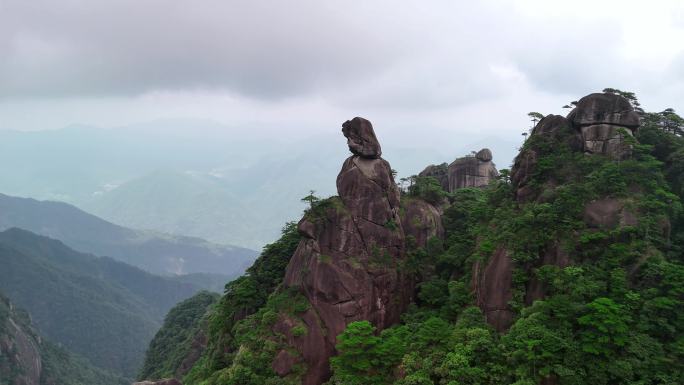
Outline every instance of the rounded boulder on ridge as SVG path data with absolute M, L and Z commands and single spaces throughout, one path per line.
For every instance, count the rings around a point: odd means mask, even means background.
M 381 147 L 375 135 L 371 122 L 361 117 L 356 117 L 351 120 L 344 122 L 342 126 L 342 131 L 347 140 L 349 150 L 354 154 L 366 158 L 379 158 L 382 154 Z
M 635 129 L 640 125 L 640 120 L 639 116 L 634 110 L 629 101 L 622 96 L 610 93 L 594 93 L 584 97 L 579 100 L 575 109 L 568 115 L 568 119 L 576 126 L 582 126 L 602 124 L 610 124 Z

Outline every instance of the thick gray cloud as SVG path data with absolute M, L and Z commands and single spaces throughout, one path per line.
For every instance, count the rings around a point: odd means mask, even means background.
M 354 2 L 309 0 L 277 1 L 253 0 L 99 0 L 0 0 L 0 128 L 30 129 L 82 122 L 110 126 L 143 120 L 180 117 L 209 118 L 232 124 L 281 122 L 292 127 L 305 120 L 309 127 L 359 114 L 384 119 L 390 124 L 500 133 L 504 126 L 511 136 L 526 125 L 525 112 L 533 109 L 549 112 L 582 95 L 608 87 L 630 89 L 659 107 L 681 96 L 682 60 L 677 58 L 684 50 L 683 3 L 674 0 L 648 5 L 638 1 L 582 0 L 564 4 L 540 0 L 499 1 L 377 0 Z
M 210 0 L 198 2 L 172 0 L 60 1 L 37 1 L 9 0 L 3 2 L 0 18 L 0 46 L 4 60 L 0 62 L 0 92 L 5 97 L 64 96 L 136 94 L 158 89 L 201 88 L 226 88 L 249 96 L 268 98 L 296 95 L 332 81 L 336 83 L 363 79 L 389 66 L 411 51 L 410 37 L 403 36 L 400 48 L 393 36 L 394 21 L 358 6 L 347 9 L 341 4 L 314 0 L 291 2 Z

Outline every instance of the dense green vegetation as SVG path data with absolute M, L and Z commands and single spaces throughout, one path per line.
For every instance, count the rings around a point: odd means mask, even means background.
M 275 322 L 279 311 L 284 310 L 290 313 L 305 311 L 293 293 L 277 291 L 285 274 L 285 270 L 301 238 L 298 233 L 296 223 L 289 223 L 283 228 L 281 238 L 275 242 L 266 246 L 253 265 L 247 270 L 247 274 L 227 284 L 224 294 L 210 318 L 209 335 L 210 344 L 205 353 L 187 376 L 183 379 L 184 383 L 221 384 L 228 383 L 251 384 L 266 384 L 269 378 L 274 378 L 270 363 L 276 350 L 275 344 L 264 336 L 270 333 L 270 325 Z
M 87 359 L 69 352 L 65 349 L 49 341 L 43 341 L 41 348 L 41 352 L 43 368 L 41 383 L 45 385 L 90 385 L 94 384 L 103 385 L 129 385 L 131 380 L 111 373 L 106 370 L 92 365 Z
M 32 328 L 29 315 L 23 310 L 11 307 L 10 301 L 0 293 L 0 340 L 14 340 L 14 336 L 8 333 L 8 323 L 11 317 L 13 323 L 21 329 L 38 348 L 36 359 L 40 360 L 42 368 L 40 383 L 44 385 L 128 385 L 130 381 L 93 366 L 85 359 L 69 352 L 45 339 L 39 337 Z M 14 384 L 17 377 L 23 375 L 24 371 L 17 363 L 11 353 L 18 354 L 18 352 L 12 352 L 0 351 L 0 384 L 5 385 Z M 30 357 L 21 357 L 22 360 L 28 360 Z
M 96 365 L 130 377 L 136 374 L 143 359 L 145 349 L 159 327 L 165 313 L 176 303 L 194 294 L 198 290 L 194 286 L 155 276 L 133 267 L 107 258 L 101 258 L 73 251 L 60 242 L 18 229 L 10 229 L 0 234 L 0 289 L 19 306 L 29 311 L 36 327 L 42 335 L 89 360 Z
M 541 198 L 522 205 L 515 200 L 507 171 L 497 184 L 486 190 L 463 189 L 450 196 L 452 204 L 443 217 L 447 233 L 445 243 L 434 242 L 425 250 L 414 250 L 407 265 L 416 271 L 420 280 L 416 304 L 404 316 L 404 322 L 377 335 L 367 321 L 352 323 L 338 339 L 339 355 L 330 362 L 335 372 L 330 384 L 539 384 L 541 380 L 562 384 L 677 384 L 684 383 L 684 269 L 682 211 L 684 171 L 684 140 L 675 131 L 664 129 L 662 114 L 647 114 L 630 159 L 618 162 L 600 156 L 588 157 L 571 149 L 570 132 L 553 137 L 531 136 L 522 149 L 533 148 L 539 155 L 537 167 L 530 183 Z M 486 260 L 500 246 L 509 251 L 515 264 L 512 308 L 516 310 L 515 322 L 506 334 L 498 334 L 486 323 L 469 290 L 473 263 Z M 617 199 L 637 216 L 637 225 L 590 229 L 582 218 L 584 204 L 599 198 Z M 567 253 L 573 265 L 564 268 L 540 264 L 543 254 L 556 247 Z M 533 279 L 544 284 L 546 298 L 530 303 L 527 292 Z M 426 181 L 417 196 L 436 187 L 434 181 Z
M 171 309 L 165 318 L 164 323 L 151 342 L 145 356 L 145 361 L 138 377 L 142 380 L 147 379 L 158 379 L 174 377 L 178 375 L 178 369 L 194 348 L 193 343 L 201 334 L 206 333 L 206 315 L 210 306 L 217 302 L 220 295 L 203 291 L 180 303 Z

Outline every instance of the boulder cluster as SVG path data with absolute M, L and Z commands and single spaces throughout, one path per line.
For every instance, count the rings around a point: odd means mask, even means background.
M 485 148 L 472 155 L 466 156 L 457 159 L 447 166 L 446 164 L 428 166 L 418 175 L 422 177 L 433 177 L 437 179 L 445 191 L 452 192 L 462 188 L 471 187 L 482 187 L 487 186 L 490 182 L 498 177 L 498 172 L 496 166 L 492 161 L 493 157 L 491 150 Z

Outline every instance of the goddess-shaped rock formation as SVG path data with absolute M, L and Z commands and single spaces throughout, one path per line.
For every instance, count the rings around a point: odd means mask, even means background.
M 369 120 L 358 117 L 344 123 L 342 128 L 352 155 L 345 160 L 337 179 L 338 197 L 330 198 L 310 210 L 297 225 L 303 237 L 287 268 L 284 286 L 298 289 L 310 303 L 310 308 L 298 319 L 283 317 L 274 326 L 275 331 L 286 336 L 288 343 L 298 351 L 299 357 L 283 349 L 277 355 L 272 367 L 281 376 L 287 375 L 297 363 L 304 363 L 308 369 L 302 380 L 305 385 L 322 384 L 330 376 L 329 359 L 335 352 L 336 337 L 351 321 L 368 320 L 380 330 L 396 323 L 410 301 L 413 287 L 407 278 L 396 268 L 405 255 L 405 235 L 400 214 L 400 193 L 394 181 L 389 163 L 381 157 L 381 148 Z M 291 332 L 293 326 L 301 322 L 306 326 L 307 334 L 295 337 Z M 430 216 L 434 210 L 417 210 L 422 215 Z M 439 222 L 439 214 L 434 209 L 435 218 L 429 218 Z

